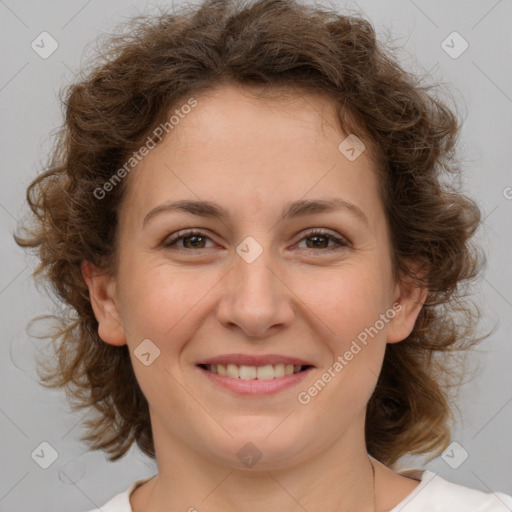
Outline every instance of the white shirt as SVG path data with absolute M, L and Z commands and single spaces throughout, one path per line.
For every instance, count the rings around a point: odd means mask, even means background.
M 419 485 L 403 500 L 388 512 L 512 512 L 512 496 L 500 492 L 488 493 L 447 481 L 437 474 L 427 470 L 412 469 L 399 471 L 399 474 L 421 481 Z M 134 482 L 128 490 L 118 494 L 99 509 L 95 509 L 87 512 L 133 512 L 129 500 L 129 496 L 136 488 L 154 477 L 150 477 L 145 479 Z

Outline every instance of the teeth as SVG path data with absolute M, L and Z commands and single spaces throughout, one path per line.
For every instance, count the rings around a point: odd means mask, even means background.
M 255 375 L 253 378 L 257 376 L 257 379 L 262 380 L 269 380 L 274 378 L 275 377 L 275 373 L 273 365 L 265 365 L 267 366 L 256 367 L 258 368 L 253 367 L 256 371 L 255 370 Z M 240 378 L 244 378 L 241 371 L 240 374 Z M 244 368 L 243 365 L 240 369 Z
M 239 376 L 239 367 L 236 365 L 232 364 L 228 364 L 226 368 L 226 376 L 233 378 L 238 378 Z
M 220 364 L 207 366 L 208 370 L 213 373 L 218 373 L 219 375 L 246 380 L 252 380 L 256 379 L 261 380 L 270 380 L 274 378 L 278 378 L 300 372 L 303 369 L 301 365 L 286 364 L 280 363 L 282 364 L 259 366 L 260 367 L 253 366 L 229 364 L 225 365 Z
M 276 364 L 278 365 L 274 365 L 274 372 L 275 378 L 283 377 L 285 374 L 285 365 L 283 364 Z
M 238 369 L 239 377 L 242 379 L 247 380 L 251 380 L 256 378 L 259 370 L 255 367 L 251 366 L 247 366 L 241 365 Z

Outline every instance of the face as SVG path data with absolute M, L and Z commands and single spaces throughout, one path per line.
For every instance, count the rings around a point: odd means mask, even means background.
M 364 440 L 364 412 L 380 372 L 386 343 L 399 342 L 411 332 L 420 307 L 417 291 L 394 282 L 391 271 L 391 248 L 383 205 L 378 193 L 378 178 L 367 150 L 351 161 L 337 146 L 348 136 L 337 127 L 334 107 L 326 97 L 291 92 L 277 99 L 257 99 L 249 89 L 226 85 L 196 97 L 197 104 L 130 174 L 127 192 L 119 213 L 119 246 L 117 276 L 94 276 L 90 266 L 83 267 L 99 323 L 99 337 L 114 345 L 128 344 L 136 377 L 149 404 L 157 452 L 168 445 L 200 453 L 203 458 L 243 468 L 242 454 L 262 454 L 261 464 L 270 469 L 299 463 L 334 446 L 346 451 Z M 162 207 L 178 201 L 206 202 L 215 208 L 192 206 L 173 209 Z M 305 208 L 306 202 L 324 201 L 323 206 Z M 325 205 L 338 200 L 330 209 Z

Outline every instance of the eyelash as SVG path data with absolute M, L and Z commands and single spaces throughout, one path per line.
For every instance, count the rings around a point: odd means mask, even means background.
M 315 237 L 316 236 L 320 236 L 326 238 L 330 241 L 334 242 L 339 246 L 320 249 L 305 249 L 309 252 L 325 252 L 336 251 L 344 248 L 349 247 L 349 243 L 343 238 L 338 237 L 327 231 L 319 228 L 306 232 L 304 235 L 299 241 L 300 242 L 306 239 Z M 177 233 L 171 240 L 162 242 L 165 249 L 171 249 L 174 244 L 180 240 L 181 240 L 195 236 L 199 236 L 203 238 L 209 239 L 211 238 L 201 231 L 190 230 L 186 230 Z M 207 250 L 207 248 L 194 249 L 178 248 L 173 249 L 182 252 L 193 252 L 201 254 L 201 251 Z

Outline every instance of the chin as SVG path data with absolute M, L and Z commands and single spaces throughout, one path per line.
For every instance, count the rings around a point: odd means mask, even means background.
M 223 436 L 219 439 L 212 439 L 210 446 L 216 448 L 212 456 L 217 462 L 221 461 L 228 466 L 241 470 L 266 471 L 286 468 L 298 463 L 305 458 L 306 452 L 314 443 L 314 439 L 301 438 L 299 433 L 290 430 L 290 425 L 279 424 L 283 418 L 269 420 L 268 418 L 259 425 L 255 425 L 258 420 L 253 417 L 237 424 L 247 426 L 242 430 L 236 431 L 226 428 L 233 437 Z

